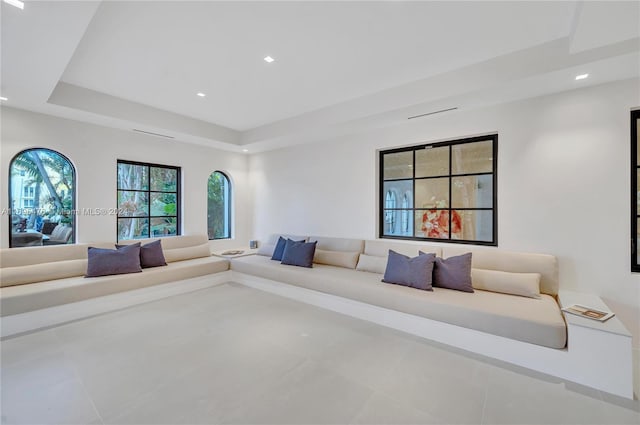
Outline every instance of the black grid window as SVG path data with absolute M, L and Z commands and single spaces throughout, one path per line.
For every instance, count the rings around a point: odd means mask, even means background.
M 171 166 L 119 160 L 117 166 L 117 236 L 117 240 L 136 239 L 180 235 L 180 168 Z
M 631 111 L 631 270 L 634 272 L 640 272 L 640 256 L 638 248 L 638 242 L 640 242 L 640 225 L 640 194 L 638 191 L 638 183 L 640 172 L 640 151 L 639 147 L 640 139 L 640 110 Z
M 379 237 L 384 238 L 442 241 L 497 246 L 497 149 L 498 135 L 484 136 L 380 151 L 379 224 Z M 403 202 L 389 202 L 391 198 Z

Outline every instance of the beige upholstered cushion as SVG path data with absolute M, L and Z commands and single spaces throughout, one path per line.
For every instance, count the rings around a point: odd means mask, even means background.
M 208 239 L 206 235 L 199 235 L 189 235 L 171 236 L 159 238 L 140 239 L 119 241 L 118 244 L 123 245 L 127 245 L 140 242 L 142 246 L 160 239 L 163 250 L 182 248 L 200 245 L 208 243 Z
M 365 254 L 361 254 L 357 263 L 356 270 L 381 274 L 384 274 L 386 267 L 387 257 L 382 257 L 369 255 Z
M 476 269 L 472 269 L 471 274 L 473 288 L 483 290 L 540 299 L 540 290 L 539 286 L 540 280 L 540 273 L 515 273 L 492 270 Z
M 359 252 L 328 251 L 329 250 L 316 249 L 314 254 L 313 263 L 322 264 L 353 269 L 356 267 L 358 260 Z
M 87 250 L 88 244 L 77 244 L 73 245 L 58 245 L 26 248 L 22 249 L 10 248 L 0 250 L 0 265 L 2 268 L 9 267 L 14 267 L 61 261 L 87 258 Z M 108 247 L 113 248 L 113 243 Z
M 384 240 L 367 240 L 365 243 L 364 254 L 381 257 L 385 257 L 385 266 L 386 264 L 386 258 L 390 249 L 401 254 L 413 257 L 417 256 L 419 251 L 427 253 L 433 253 L 440 257 L 442 256 L 442 251 L 441 247 L 432 245 L 419 244 L 412 242 L 400 242 Z
M 59 279 L 84 275 L 87 269 L 87 259 L 77 259 L 75 260 L 68 260 L 14 267 L 4 267 L 0 269 L 0 287 L 4 287 Z
M 163 252 L 167 263 L 192 259 L 196 258 L 207 257 L 211 255 L 210 249 L 208 241 L 200 245 L 184 247 L 180 248 L 168 249 L 163 248 Z
M 446 258 L 453 256 L 460 255 L 466 252 L 472 252 L 472 268 L 503 271 L 517 273 L 538 273 L 541 275 L 540 284 L 540 292 L 549 295 L 556 296 L 558 292 L 559 282 L 559 277 L 557 260 L 555 256 L 545 254 L 527 253 L 500 250 L 495 248 L 491 248 L 475 247 L 471 249 L 468 246 L 463 248 L 457 247 L 443 247 L 443 257 Z
M 317 249 L 329 251 L 358 252 L 358 253 L 363 252 L 364 246 L 364 240 L 360 239 L 337 238 L 333 237 L 324 237 L 313 236 L 309 237 L 309 242 L 317 241 Z
M 318 265 L 311 269 L 283 266 L 262 256 L 249 256 L 232 259 L 231 264 L 232 270 L 286 283 L 390 309 L 488 333 L 553 348 L 563 348 L 566 344 L 566 326 L 558 304 L 552 296 L 542 295 L 540 299 L 535 299 L 479 290 L 473 294 L 435 287 L 433 292 L 422 291 L 398 285 L 388 285 L 380 282 L 379 274 L 364 273 L 337 267 Z
M 97 297 L 140 288 L 226 271 L 229 267 L 229 260 L 208 256 L 203 258 L 174 262 L 162 267 L 144 269 L 141 273 L 105 276 L 88 279 L 81 276 L 7 287 L 0 289 L 0 311 L 2 316 L 6 316 Z

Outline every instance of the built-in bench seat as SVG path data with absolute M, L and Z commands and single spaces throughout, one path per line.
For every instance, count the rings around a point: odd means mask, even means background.
M 628 398 L 633 398 L 632 374 L 631 335 L 615 316 L 604 323 L 577 317 L 566 319 L 560 308 L 575 303 L 585 303 L 596 308 L 606 308 L 597 296 L 560 291 L 557 259 L 553 255 L 512 252 L 489 247 L 440 245 L 388 240 L 367 240 L 298 236 L 284 236 L 296 240 L 317 241 L 313 268 L 284 265 L 271 259 L 279 235 L 273 235 L 258 249 L 258 255 L 233 258 L 231 262 L 231 276 L 236 282 L 379 324 L 585 385 Z M 435 287 L 433 292 L 381 282 L 390 249 L 413 258 L 421 251 L 446 258 L 472 252 L 472 283 L 474 272 L 493 279 L 497 276 L 519 279 L 518 274 L 539 273 L 539 298 L 512 294 L 513 286 L 504 287 L 499 280 L 492 288 L 498 292 L 476 289 L 474 294 Z
M 116 293 L 225 271 L 229 269 L 229 260 L 211 256 L 207 236 L 202 235 L 162 238 L 162 244 L 167 266 L 146 268 L 141 272 L 88 278 L 84 277 L 87 266 L 87 247 L 114 248 L 114 244 L 105 242 L 82 244 L 6 249 L 0 251 L 0 305 L 2 316 L 12 315 Z M 139 242 L 144 245 L 154 239 L 145 240 L 123 241 L 124 245 Z
M 468 293 L 435 287 L 433 292 L 422 291 L 408 287 L 383 283 L 381 274 L 366 272 L 320 264 L 316 264 L 310 269 L 282 265 L 266 256 L 256 255 L 232 260 L 232 270 L 262 277 L 402 312 L 522 341 L 554 348 L 563 348 L 566 344 L 566 325 L 557 303 L 553 297 L 543 293 L 540 299 L 536 299 L 478 290 L 474 293 Z

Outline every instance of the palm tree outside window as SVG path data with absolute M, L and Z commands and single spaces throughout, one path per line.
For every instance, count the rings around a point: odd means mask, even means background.
M 17 242 L 24 239 L 19 233 L 32 232 L 42 232 L 45 223 L 58 224 L 69 227 L 75 230 L 75 169 L 70 160 L 60 153 L 53 150 L 42 148 L 26 149 L 17 154 L 10 163 L 9 202 L 11 209 L 9 217 L 11 230 L 10 247 L 24 246 Z M 69 243 L 75 243 L 75 231 L 71 231 Z

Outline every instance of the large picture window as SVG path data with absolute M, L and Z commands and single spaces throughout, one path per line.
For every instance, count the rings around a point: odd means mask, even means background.
M 217 239 L 227 239 L 231 238 L 231 187 L 229 178 L 223 172 L 215 171 L 208 177 L 207 194 L 207 218 L 208 236 L 210 240 Z
M 640 173 L 640 110 L 631 111 L 631 270 L 634 272 L 640 272 L 640 255 L 638 246 L 640 241 L 640 194 L 638 184 Z
M 9 247 L 19 247 L 75 243 L 75 170 L 73 164 L 63 155 L 50 149 L 36 148 L 22 151 L 13 158 L 10 164 L 9 198 L 11 235 L 9 241 Z
M 380 151 L 379 234 L 380 238 L 391 238 L 466 243 L 497 246 L 497 135 L 486 136 Z
M 154 237 L 173 236 L 180 234 L 180 168 L 171 166 L 118 160 L 117 167 L 117 205 L 118 209 L 117 230 L 117 240 L 137 239 Z

